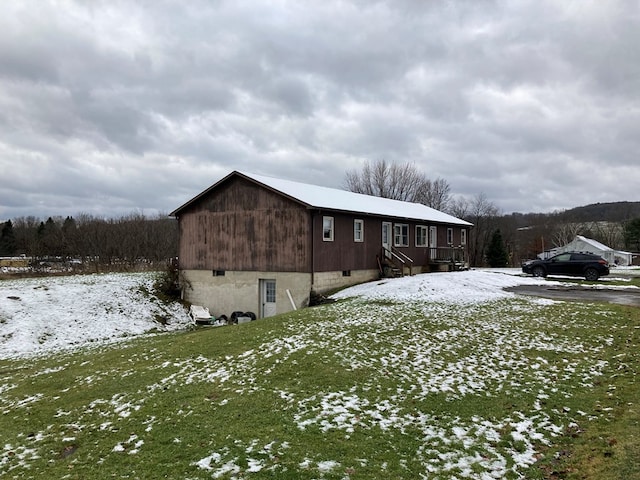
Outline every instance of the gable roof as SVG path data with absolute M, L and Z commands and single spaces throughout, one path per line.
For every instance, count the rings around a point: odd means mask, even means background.
M 613 249 L 595 240 L 585 237 L 581 235 L 577 235 L 575 240 L 580 240 L 589 245 L 590 245 L 595 248 L 602 251 L 612 251 Z
M 297 182 L 244 172 L 234 171 L 171 213 L 170 216 L 177 216 L 182 210 L 191 205 L 231 177 L 239 176 L 274 191 L 284 195 L 310 208 L 388 217 L 449 224 L 464 226 L 473 226 L 468 222 L 419 203 L 407 202 L 362 194 L 326 187 Z

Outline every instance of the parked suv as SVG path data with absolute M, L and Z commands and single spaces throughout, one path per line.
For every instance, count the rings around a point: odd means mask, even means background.
M 595 281 L 602 276 L 610 274 L 608 262 L 600 256 L 588 253 L 569 252 L 559 254 L 544 260 L 539 259 L 528 261 L 522 264 L 522 272 L 532 274 L 537 277 L 545 277 L 548 275 L 584 276 L 586 280 Z

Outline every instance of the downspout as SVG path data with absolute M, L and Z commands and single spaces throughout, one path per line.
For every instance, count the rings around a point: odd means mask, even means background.
M 310 230 L 311 232 L 311 253 L 310 257 L 311 261 L 311 286 L 312 291 L 315 283 L 315 223 L 314 219 L 315 215 L 313 209 L 310 216 L 311 226 Z

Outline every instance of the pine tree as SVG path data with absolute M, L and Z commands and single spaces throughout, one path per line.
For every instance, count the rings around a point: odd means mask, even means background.
M 0 256 L 13 256 L 16 251 L 16 243 L 15 236 L 13 230 L 13 226 L 11 220 L 9 220 L 2 225 L 2 229 L 0 235 Z
M 487 261 L 490 267 L 506 267 L 509 263 L 508 253 L 505 247 L 500 230 L 500 228 L 493 233 L 490 243 L 487 248 Z
M 635 251 L 640 251 L 640 218 L 636 218 L 628 222 L 624 226 L 624 239 L 626 248 Z

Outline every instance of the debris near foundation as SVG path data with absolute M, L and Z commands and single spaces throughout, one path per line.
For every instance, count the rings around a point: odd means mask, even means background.
M 310 294 L 309 302 L 309 306 L 311 307 L 326 304 L 334 303 L 335 299 L 329 297 L 329 296 L 312 291 Z

